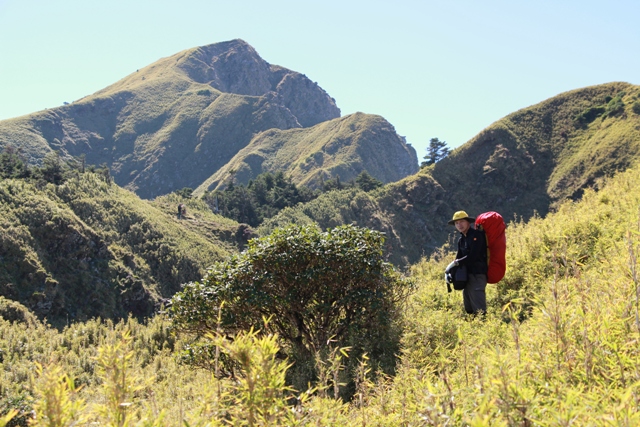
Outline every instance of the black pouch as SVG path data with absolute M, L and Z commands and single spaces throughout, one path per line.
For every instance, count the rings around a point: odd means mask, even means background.
M 452 282 L 454 290 L 463 290 L 466 286 L 468 279 L 467 269 L 465 265 L 460 265 L 451 269 Z

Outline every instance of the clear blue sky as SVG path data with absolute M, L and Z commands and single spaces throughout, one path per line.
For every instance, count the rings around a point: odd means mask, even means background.
M 430 138 L 437 137 L 456 148 L 487 126 L 510 113 L 572 89 L 615 81 L 640 84 L 640 2 L 636 0 L 504 1 L 440 1 L 260 0 L 139 0 L 0 0 L 0 120 L 52 107 L 84 97 L 161 58 L 192 47 L 240 38 L 251 44 L 266 61 L 304 73 L 334 97 L 343 115 L 358 111 L 382 115 L 416 148 L 421 158 Z

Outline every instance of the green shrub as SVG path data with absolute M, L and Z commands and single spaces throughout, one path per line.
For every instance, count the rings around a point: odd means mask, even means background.
M 202 199 L 208 204 L 213 211 L 226 217 L 255 227 L 260 225 L 265 220 L 272 217 L 285 208 L 313 200 L 319 194 L 303 186 L 297 186 L 280 171 L 274 174 L 267 172 L 259 175 L 254 179 L 249 181 L 248 185 L 230 183 L 223 191 L 207 192 Z
M 192 188 L 188 187 L 184 187 L 184 188 L 175 191 L 174 193 L 181 197 L 182 197 L 186 199 L 190 199 L 192 197 L 193 193 L 194 190 Z
M 397 311 L 396 305 L 406 294 L 412 284 L 383 260 L 383 237 L 380 232 L 346 225 L 322 233 L 316 226 L 290 226 L 276 230 L 269 236 L 249 241 L 249 249 L 225 262 L 216 264 L 202 282 L 189 283 L 172 300 L 172 312 L 174 323 L 179 329 L 202 333 L 215 330 L 219 327 L 228 332 L 262 328 L 264 318 L 271 319 L 269 327 L 283 339 L 289 356 L 298 362 L 295 369 L 308 371 L 295 383 L 304 385 L 314 377 L 313 361 L 317 353 L 322 352 L 332 342 L 337 346 L 351 346 L 356 357 L 366 350 L 374 362 L 391 371 L 397 344 L 393 324 Z
M 611 117 L 616 115 L 624 111 L 625 104 L 622 100 L 622 97 L 619 95 L 609 101 L 605 109 L 607 116 Z
M 636 101 L 632 106 L 632 111 L 636 114 L 640 115 L 640 101 Z
M 0 296 L 0 318 L 3 318 L 8 321 L 13 322 L 20 322 L 29 325 L 36 325 L 38 322 L 37 318 L 28 308 L 16 301 L 9 300 L 2 296 Z M 0 357 L 0 362 L 2 361 Z
M 362 190 L 366 192 L 382 187 L 383 183 L 377 179 L 373 177 L 365 170 L 358 175 L 355 181 L 358 187 Z
M 585 110 L 577 117 L 577 121 L 581 123 L 586 124 L 593 122 L 596 118 L 605 113 L 605 107 L 601 106 L 597 106 L 595 107 L 591 107 Z

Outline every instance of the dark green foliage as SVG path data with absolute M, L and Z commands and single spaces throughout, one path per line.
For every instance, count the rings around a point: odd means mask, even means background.
M 322 182 L 322 190 L 323 192 L 327 192 L 335 190 L 341 190 L 345 188 L 345 185 L 342 183 L 339 175 L 338 175 L 334 178 L 332 178 Z
M 577 121 L 583 124 L 587 124 L 592 122 L 598 117 L 605 113 L 605 106 L 595 106 L 589 108 L 585 110 L 577 117 Z
M 189 199 L 192 197 L 193 193 L 193 189 L 189 187 L 185 187 L 181 189 L 174 192 L 175 193 L 180 196 L 184 198 Z
M 225 190 L 205 194 L 204 199 L 214 212 L 219 213 L 224 216 L 255 227 L 262 223 L 265 219 L 273 216 L 283 209 L 300 203 L 310 201 L 318 195 L 306 187 L 298 187 L 291 180 L 286 178 L 281 171 L 274 174 L 266 173 L 258 175 L 255 180 L 250 181 L 247 186 L 230 183 Z
M 578 115 L 576 119 L 579 122 L 586 125 L 592 122 L 597 118 L 603 115 L 606 117 L 612 117 L 617 115 L 624 111 L 625 104 L 622 99 L 624 92 L 622 92 L 614 97 L 608 96 L 604 98 L 605 105 L 599 105 L 588 108 Z
M 373 177 L 365 170 L 359 174 L 355 181 L 358 187 L 364 191 L 367 192 L 383 186 L 382 182 Z
M 13 301 L 2 296 L 0 296 L 0 317 L 11 322 L 17 322 L 32 326 L 38 322 L 37 318 L 33 313 L 28 310 L 28 308 L 16 301 Z M 0 352 L 0 363 L 2 363 L 2 356 Z
M 353 226 L 342 226 L 323 232 L 315 226 L 291 226 L 275 230 L 270 236 L 251 240 L 246 251 L 212 267 L 203 281 L 188 283 L 172 300 L 173 322 L 180 329 L 202 334 L 220 327 L 227 333 L 264 327 L 263 318 L 271 319 L 267 328 L 272 329 L 285 341 L 288 355 L 299 362 L 299 366 L 308 366 L 315 354 L 326 348 L 331 339 L 339 346 L 351 346 L 355 355 L 367 352 L 374 362 L 391 369 L 397 344 L 393 331 L 393 322 L 397 313 L 395 304 L 404 297 L 411 286 L 411 282 L 401 276 L 383 258 L 384 237 L 380 232 Z
M 229 185 L 223 192 L 215 192 L 211 194 L 206 198 L 207 202 L 215 212 L 239 222 L 248 224 L 252 226 L 258 225 L 260 221 L 256 212 L 251 192 L 245 186 L 241 185 L 237 186 L 233 185 Z
M 20 149 L 17 149 L 12 146 L 7 146 L 0 155 L 0 178 L 26 178 L 30 176 L 31 172 L 27 165 L 27 163 Z
M 85 160 L 84 156 L 77 158 L 63 158 L 58 151 L 49 152 L 44 158 L 41 167 L 29 166 L 26 159 L 21 150 L 10 145 L 5 147 L 2 153 L 0 153 L 0 178 L 32 179 L 37 181 L 59 185 L 63 184 L 66 180 L 85 172 Z M 110 182 L 110 174 L 107 166 L 104 163 L 100 168 L 96 168 L 93 164 L 88 167 L 90 171 L 99 173 L 104 177 L 105 181 Z
M 447 147 L 447 143 L 444 141 L 440 141 L 437 137 L 430 139 L 429 147 L 427 149 L 427 155 L 423 158 L 426 160 L 421 163 L 421 168 L 429 165 L 434 164 L 439 161 L 448 156 L 451 150 Z
M 61 184 L 64 180 L 69 169 L 68 165 L 62 160 L 58 151 L 54 151 L 46 155 L 43 160 L 43 164 L 39 171 L 39 176 L 46 181 L 57 185 Z
M 617 95 L 617 96 L 610 100 L 607 105 L 606 108 L 606 114 L 610 117 L 614 116 L 624 111 L 624 107 L 625 105 L 623 101 L 622 102 L 622 97 L 621 95 Z

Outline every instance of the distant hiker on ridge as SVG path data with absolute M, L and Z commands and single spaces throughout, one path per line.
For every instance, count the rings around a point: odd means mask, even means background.
M 186 212 L 186 210 L 184 204 L 183 205 L 182 203 L 178 205 L 178 211 L 177 218 L 180 219 L 183 217 Z
M 467 282 L 463 289 L 463 297 L 464 307 L 467 313 L 474 314 L 481 312 L 486 314 L 486 295 L 485 290 L 487 283 L 487 273 L 488 269 L 487 256 L 487 243 L 485 232 L 481 230 L 476 230 L 473 226 L 475 219 L 468 216 L 465 211 L 457 211 L 448 223 L 450 225 L 455 225 L 456 229 L 461 233 L 458 243 L 458 248 L 456 258 L 447 268 L 446 272 L 447 274 L 455 267 L 461 266 L 467 269 Z

